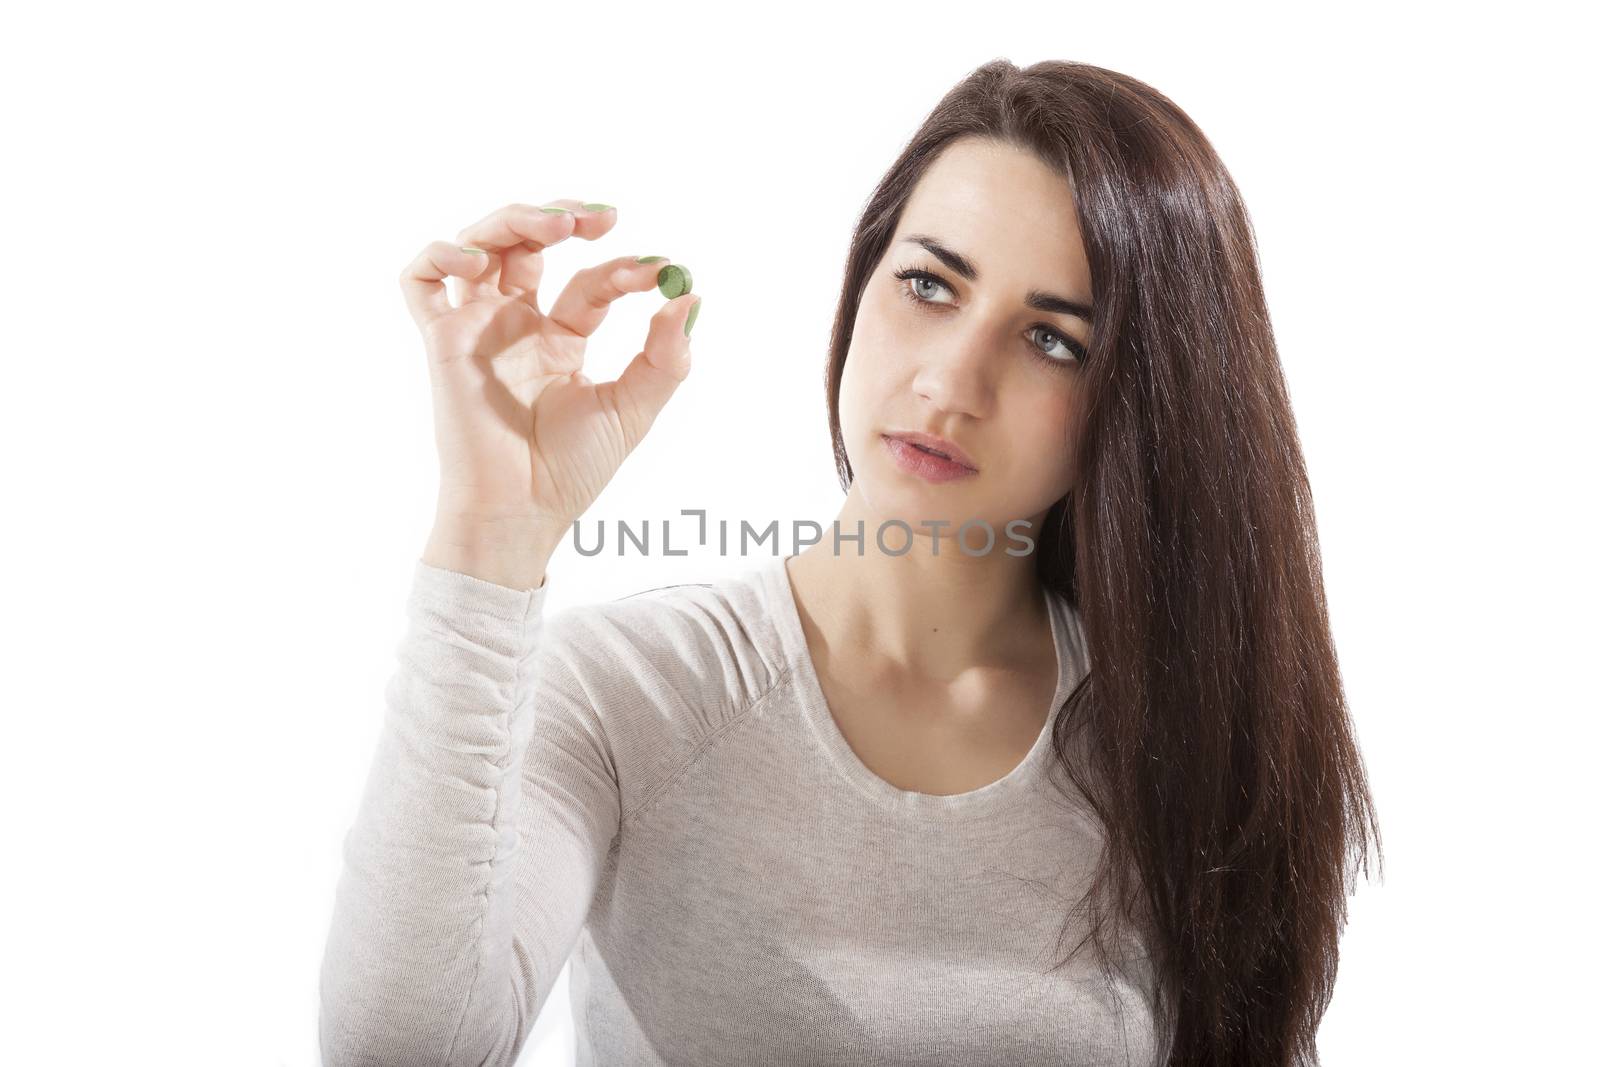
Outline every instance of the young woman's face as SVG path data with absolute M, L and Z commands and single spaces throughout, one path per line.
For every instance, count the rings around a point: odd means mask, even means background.
M 1007 547 L 1005 524 L 1014 519 L 1037 520 L 1075 484 L 1081 369 L 1080 354 L 1088 345 L 1089 323 L 1048 298 L 1088 307 L 1091 303 L 1090 275 L 1068 183 L 1032 156 L 1011 146 L 969 139 L 952 143 L 927 170 L 909 199 L 881 263 L 865 285 L 840 386 L 839 419 L 854 478 L 851 490 L 878 519 L 902 518 L 921 535 L 932 531 L 917 525 L 926 518 L 950 521 L 941 539 L 967 520 L 985 519 L 995 531 L 997 550 Z M 942 481 L 909 471 L 885 436 L 917 430 L 947 439 L 965 453 L 976 472 Z M 972 277 L 918 241 L 923 239 L 958 257 Z M 967 538 L 973 553 L 984 544 L 979 530 Z

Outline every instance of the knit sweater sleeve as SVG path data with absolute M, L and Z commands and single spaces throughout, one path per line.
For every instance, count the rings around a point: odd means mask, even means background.
M 523 592 L 416 561 L 406 611 L 409 622 L 387 687 L 378 743 L 353 826 L 343 838 L 341 872 L 320 974 L 319 1038 L 325 1067 L 513 1064 L 582 928 L 618 828 L 621 808 L 616 767 L 596 706 L 606 693 L 565 681 L 545 607 L 549 584 Z

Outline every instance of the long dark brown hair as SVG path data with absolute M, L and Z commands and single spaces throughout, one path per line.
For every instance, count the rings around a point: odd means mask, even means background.
M 881 260 L 907 199 L 928 165 L 956 139 L 976 137 L 1025 149 L 1069 181 L 1090 267 L 1095 311 L 1089 349 L 1077 382 L 1084 393 L 1077 486 L 1050 509 L 1035 547 L 1039 578 L 1077 607 L 1092 667 L 1064 704 L 1051 737 L 1056 758 L 1104 828 L 1104 843 L 1089 891 L 1073 908 L 1063 932 L 1088 930 L 1060 967 L 1089 941 L 1104 969 L 1128 928 L 1137 929 L 1157 977 L 1153 1007 L 1169 1065 L 1318 1065 L 1315 1033 L 1332 994 L 1348 895 L 1368 866 L 1368 836 L 1382 866 L 1381 840 L 1331 638 L 1311 490 L 1264 296 L 1252 225 L 1231 177 L 1194 121 L 1167 97 L 1129 76 L 1087 64 L 1046 60 L 1023 69 L 1000 58 L 978 67 L 944 96 L 891 166 L 862 210 L 849 251 L 825 377 L 830 429 L 842 487 L 853 480 L 838 421 L 840 382 L 863 287 Z

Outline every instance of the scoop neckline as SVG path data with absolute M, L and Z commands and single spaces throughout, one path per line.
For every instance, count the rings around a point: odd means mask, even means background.
M 906 813 L 969 813 L 988 810 L 1040 780 L 1052 754 L 1052 730 L 1068 688 L 1071 657 L 1065 644 L 1069 632 L 1058 593 L 1044 588 L 1057 665 L 1056 682 L 1046 721 L 1024 758 L 1003 777 L 971 791 L 943 795 L 903 789 L 881 777 L 861 760 L 844 736 L 825 698 L 806 639 L 787 566 L 793 554 L 776 558 L 763 567 L 775 625 L 783 653 L 792 671 L 810 731 L 837 772 L 863 795 L 886 809 Z

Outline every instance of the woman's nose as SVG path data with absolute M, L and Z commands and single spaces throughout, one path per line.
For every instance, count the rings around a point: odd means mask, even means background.
M 992 342 L 973 330 L 947 336 L 940 344 L 924 350 L 913 384 L 916 394 L 938 410 L 981 418 L 988 415 L 994 392 Z

